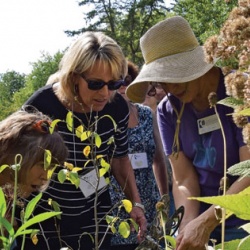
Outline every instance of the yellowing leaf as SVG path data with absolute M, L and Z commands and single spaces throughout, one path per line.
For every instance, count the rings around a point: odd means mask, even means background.
M 90 146 L 86 146 L 83 150 L 83 153 L 85 157 L 88 157 L 91 151 L 91 150 Z
M 102 141 L 100 136 L 96 133 L 94 133 L 95 139 L 95 144 L 97 147 L 98 149 L 101 145 Z
M 121 201 L 123 202 L 122 203 L 127 213 L 130 213 L 132 209 L 132 204 L 130 200 L 125 199 Z
M 68 162 L 66 162 L 65 160 L 64 165 L 68 170 L 72 170 L 74 167 L 74 165 L 72 163 Z
M 130 234 L 130 228 L 129 224 L 125 221 L 122 221 L 119 226 L 118 228 L 118 232 L 124 237 L 122 238 L 128 238 L 128 237 Z
M 92 132 L 90 131 L 86 131 L 82 133 L 81 136 L 81 141 L 83 141 L 89 138 L 92 134 Z
M 1 166 L 0 169 L 0 173 L 6 169 L 8 166 L 9 168 L 9 165 L 5 164 Z
M 31 239 L 34 245 L 36 245 L 38 242 L 37 234 L 36 234 L 32 236 Z
M 81 125 L 76 128 L 76 132 L 75 132 L 77 137 L 80 138 L 81 138 L 82 132 L 83 134 L 84 129 L 83 125 Z
M 69 111 L 66 116 L 66 124 L 69 131 L 72 132 L 73 130 L 73 113 L 70 111 Z
M 44 155 L 44 168 L 46 171 L 49 167 L 51 163 L 52 155 L 50 151 L 49 150 L 45 150 Z
M 60 119 L 56 119 L 52 121 L 49 128 L 50 134 L 52 134 L 54 132 L 55 128 L 55 127 L 57 124 L 57 123 L 61 121 Z

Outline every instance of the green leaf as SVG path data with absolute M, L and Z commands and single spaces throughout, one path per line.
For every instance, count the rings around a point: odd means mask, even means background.
M 92 132 L 90 131 L 86 131 L 82 133 L 81 136 L 81 141 L 83 141 L 89 138 L 92 134 Z
M 97 147 L 98 149 L 101 145 L 102 141 L 100 136 L 96 133 L 94 133 L 95 140 L 95 144 Z
M 109 115 L 104 115 L 99 119 L 102 119 L 106 117 L 107 117 L 112 121 L 114 128 L 115 132 L 117 129 L 117 125 L 114 119 Z
M 9 233 L 9 237 L 13 237 L 15 233 L 14 229 L 10 222 L 6 219 L 2 217 L 0 217 L 0 222 L 1 226 L 5 226 L 4 227 L 7 231 Z
M 68 172 L 69 171 L 65 169 L 61 169 L 63 170 L 60 170 L 57 176 L 58 179 L 60 183 L 64 183 L 65 179 L 66 180 Z
M 78 188 L 80 184 L 80 180 L 77 172 L 70 172 L 69 175 L 69 177 L 68 177 L 72 184 L 73 184 L 77 187 L 75 188 Z
M 56 124 L 62 120 L 59 119 L 55 119 L 55 121 L 54 119 L 50 125 L 49 130 L 51 134 L 54 132 L 55 128 L 56 125 L 58 125 Z
M 238 112 L 237 114 L 244 116 L 250 116 L 250 108 L 245 108 L 247 109 L 244 109 Z
M 176 247 L 176 242 L 175 238 L 169 235 L 165 235 L 164 237 L 169 244 L 175 249 Z
M 70 111 L 69 111 L 66 116 L 66 124 L 69 131 L 72 132 L 73 130 L 73 113 Z
M 50 151 L 50 150 L 45 149 L 44 158 L 44 169 L 46 170 L 50 167 L 51 163 L 52 155 Z
M 0 188 L 0 213 L 1 217 L 4 217 L 7 209 L 5 197 L 4 193 L 1 187 Z
M 233 165 L 229 168 L 227 172 L 231 175 L 236 176 L 240 176 L 244 177 L 249 176 L 250 178 L 250 160 L 245 160 L 247 161 L 243 161 Z
M 129 213 L 132 211 L 132 205 L 131 201 L 127 199 L 124 199 L 120 202 L 122 202 L 123 206 L 128 214 Z
M 29 202 L 27 205 L 26 210 L 25 208 L 24 221 L 27 221 L 33 212 L 35 208 L 35 207 L 41 198 L 42 197 L 42 193 L 40 193 L 36 196 L 30 201 Z
M 123 237 L 124 238 L 128 238 L 128 237 L 130 234 L 130 228 L 129 224 L 125 221 L 123 221 L 119 224 L 118 231 Z
M 250 215 L 249 210 L 250 212 L 250 187 L 249 187 L 237 194 L 236 194 L 221 196 L 203 197 L 202 199 L 201 197 L 195 198 L 193 197 L 188 199 L 197 200 L 198 200 L 206 203 L 218 205 L 222 207 L 223 208 L 227 209 L 232 212 L 239 218 L 246 220 L 250 220 Z
M 221 100 L 217 102 L 217 104 L 221 104 L 232 108 L 235 108 L 239 106 L 244 105 L 244 104 L 243 100 L 241 100 L 231 97 L 226 97 L 226 98 Z
M 240 239 L 236 239 L 236 240 L 229 241 L 224 243 L 224 249 L 227 250 L 249 250 L 249 241 L 247 242 L 242 243 L 242 244 L 239 249 L 238 247 L 241 241 Z M 219 245 L 216 245 L 215 249 L 217 250 L 221 250 L 222 248 L 222 244 L 217 244 Z
M 59 204 L 55 201 L 53 200 L 50 201 L 52 208 L 53 208 L 55 212 L 60 212 L 61 211 L 60 208 Z M 55 216 L 59 219 L 61 219 L 61 214 L 57 214 L 59 215 Z
M 24 230 L 29 227 L 35 224 L 43 221 L 56 216 L 62 213 L 60 212 L 45 212 L 40 214 L 39 214 L 35 216 L 29 220 L 19 227 L 16 233 L 16 236 L 19 236 L 23 231 Z
M 0 169 L 0 173 L 4 171 L 5 169 L 9 167 L 9 165 L 5 164 L 1 166 Z
M 81 134 L 83 133 L 84 129 L 83 125 L 81 125 L 77 127 L 75 131 L 77 137 L 80 138 L 81 138 Z
M 139 227 L 137 223 L 131 218 L 129 220 L 132 224 L 136 232 L 140 231 L 139 230 Z

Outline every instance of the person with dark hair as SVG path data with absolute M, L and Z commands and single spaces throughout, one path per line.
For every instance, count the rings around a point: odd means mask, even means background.
M 44 115 L 40 112 L 34 112 L 30 113 L 22 110 L 15 112 L 0 122 L 0 166 L 4 165 L 9 166 L 3 169 L 0 173 L 0 186 L 2 187 L 7 184 L 14 185 L 15 181 L 15 177 L 14 170 L 10 166 L 14 165 L 18 162 L 20 165 L 17 176 L 18 190 L 18 197 L 28 197 L 33 192 L 41 191 L 47 186 L 48 182 L 47 174 L 48 170 L 57 166 L 63 166 L 68 154 L 68 150 L 64 143 L 62 138 L 58 132 L 54 131 L 51 134 L 49 130 L 50 128 L 51 120 L 48 116 Z M 44 167 L 44 159 L 47 150 L 49 150 L 51 154 L 51 159 L 50 166 Z
M 110 249 L 110 239 L 112 233 L 106 221 L 106 217 L 112 208 L 108 186 L 110 174 L 113 174 L 133 205 L 130 215 L 139 226 L 138 236 L 143 237 L 146 227 L 146 221 L 131 165 L 128 156 L 128 146 L 127 131 L 129 112 L 127 104 L 120 95 L 116 95 L 116 91 L 123 84 L 127 71 L 127 62 L 119 45 L 111 38 L 100 32 L 84 32 L 68 49 L 60 62 L 59 71 L 50 77 L 46 85 L 34 93 L 26 103 L 35 107 L 45 114 L 55 119 L 59 119 L 58 128 L 69 150 L 68 162 L 78 169 L 79 187 L 74 185 L 68 179 L 62 184 L 56 179 L 52 181 L 43 198 L 35 212 L 38 213 L 49 209 L 46 200 L 51 198 L 58 203 L 62 212 L 61 219 L 56 219 L 47 220 L 39 225 L 43 233 L 38 236 L 38 243 L 35 245 L 26 237 L 27 250 L 38 249 L 44 250 L 49 249 L 59 249 L 65 247 L 69 249 Z
M 212 244 L 208 239 L 214 239 L 218 244 L 221 240 L 222 230 L 221 232 L 220 217 L 216 213 L 215 206 L 189 199 L 189 197 L 198 197 L 217 196 L 221 189 L 220 185 L 222 180 L 227 181 L 228 190 L 223 190 L 228 194 L 235 194 L 243 190 L 250 185 L 250 177 L 239 178 L 229 175 L 224 180 L 224 164 L 227 169 L 234 164 L 250 159 L 250 152 L 242 137 L 242 129 L 237 127 L 232 118 L 233 109 L 222 105 L 216 106 L 226 138 L 226 148 L 223 147 L 223 136 L 220 123 L 214 109 L 210 108 L 209 95 L 214 92 L 218 100 L 224 99 L 227 95 L 222 71 L 219 67 L 215 66 L 216 60 L 212 63 L 206 62 L 203 48 L 198 42 L 188 22 L 183 17 L 175 16 L 158 23 L 149 29 L 140 39 L 140 44 L 145 63 L 136 79 L 127 88 L 126 94 L 130 100 L 143 103 L 149 85 L 154 82 L 160 83 L 167 95 L 158 105 L 157 112 L 159 127 L 165 153 L 169 158 L 173 172 L 173 193 L 176 207 L 183 205 L 186 209 L 179 229 L 176 250 L 185 250 L 189 249 L 202 250 L 206 249 L 207 244 Z M 240 226 L 247 222 L 232 216 L 226 220 L 225 233 L 225 241 L 242 238 L 248 235 Z
M 128 127 L 128 135 L 129 157 L 132 164 L 139 193 L 145 210 L 145 214 L 148 224 L 148 229 L 152 225 L 153 221 L 156 216 L 156 204 L 160 199 L 162 195 L 168 194 L 168 188 L 167 167 L 164 153 L 156 119 L 155 114 L 150 108 L 144 105 L 130 102 L 130 101 L 125 94 L 126 89 L 129 85 L 136 77 L 139 71 L 138 66 L 128 60 L 128 72 L 125 78 L 126 84 L 120 87 L 118 91 L 126 101 L 128 105 L 130 113 Z M 134 249 L 138 246 L 138 241 L 135 233 L 131 233 L 129 237 L 125 239 L 118 234 L 114 235 L 112 238 L 112 246 L 116 249 Z M 111 197 L 113 204 L 119 204 L 120 200 L 124 199 L 123 193 L 120 189 L 115 179 L 112 177 L 110 188 Z M 119 216 L 122 218 L 128 218 L 124 212 Z

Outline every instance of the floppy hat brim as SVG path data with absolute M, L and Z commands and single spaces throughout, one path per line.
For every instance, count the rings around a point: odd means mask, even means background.
M 151 62 L 147 64 L 144 64 L 139 74 L 136 78 L 128 87 L 126 91 L 126 94 L 131 101 L 140 103 L 144 101 L 148 90 L 148 86 L 150 82 L 180 83 L 191 81 L 198 78 L 203 75 L 211 69 L 216 61 L 212 64 L 205 62 L 204 55 L 203 47 L 198 45 L 194 50 L 164 57 Z

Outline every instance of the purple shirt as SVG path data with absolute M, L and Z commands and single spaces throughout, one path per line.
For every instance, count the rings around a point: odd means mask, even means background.
M 181 119 L 179 136 L 180 150 L 190 159 L 198 173 L 201 192 L 200 197 L 211 196 L 217 196 L 219 191 L 220 181 L 223 176 L 224 162 L 224 152 L 222 131 L 219 129 L 200 135 L 199 136 L 197 120 L 215 114 L 214 108 L 209 108 L 203 112 L 197 112 L 193 107 L 191 103 L 186 103 Z M 231 115 L 234 110 L 218 103 L 217 108 L 222 124 L 226 138 L 227 168 L 239 162 L 239 148 L 244 145 L 242 134 L 242 130 L 236 126 L 232 119 Z M 170 155 L 172 151 L 173 140 L 176 127 L 176 123 L 177 117 L 166 96 L 158 106 L 158 113 L 157 111 L 159 127 L 166 155 Z M 226 98 L 224 78 L 221 72 L 220 82 L 218 86 L 217 93 L 218 100 Z M 169 96 L 171 102 L 176 108 L 179 114 L 182 104 L 178 99 L 173 96 Z M 207 209 L 210 205 L 201 202 L 201 212 Z M 236 177 L 228 176 L 231 184 L 238 178 Z

